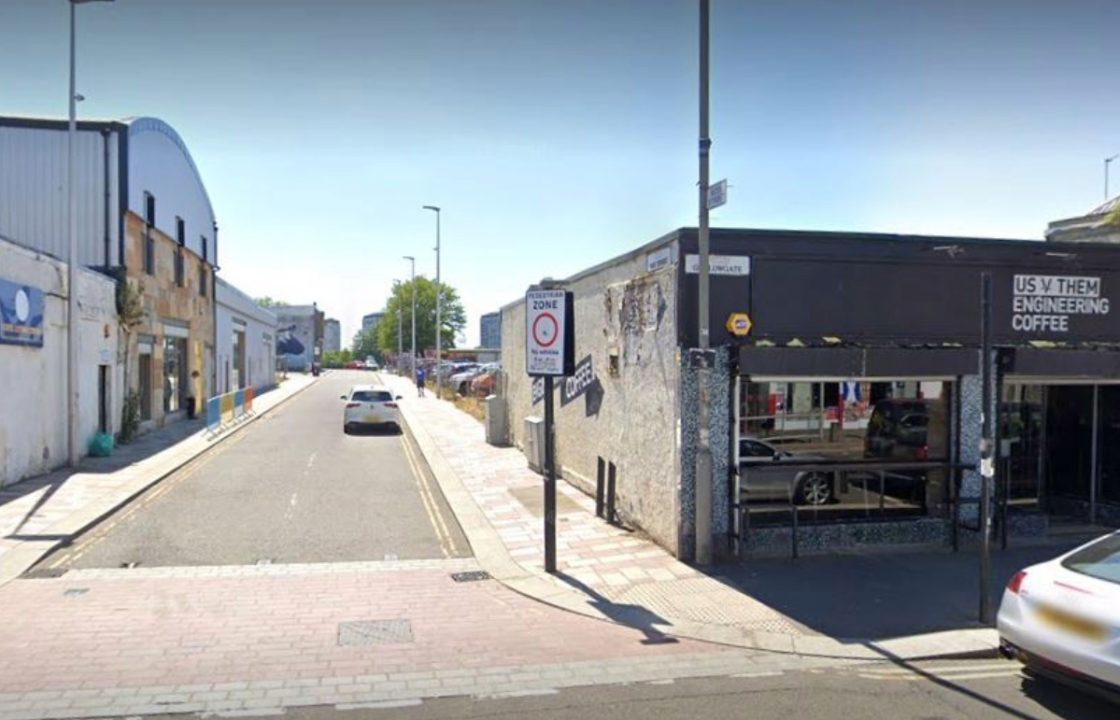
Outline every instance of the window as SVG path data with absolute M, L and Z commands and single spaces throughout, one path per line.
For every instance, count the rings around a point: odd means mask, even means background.
M 1105 537 L 1094 543 L 1074 553 L 1061 562 L 1062 566 L 1069 570 L 1112 583 L 1120 584 L 1120 535 L 1113 534 Z
M 145 191 L 144 195 L 145 201 L 145 219 L 146 223 L 150 228 L 156 224 L 155 213 L 155 197 L 150 193 Z
M 185 224 L 182 218 L 177 216 L 176 219 L 176 224 L 177 240 L 180 246 L 185 246 Z
M 184 287 L 184 252 L 181 246 L 177 250 L 175 256 L 175 282 L 180 287 Z
M 144 240 L 144 264 L 145 272 L 150 275 L 155 275 L 155 262 L 154 239 L 150 234 L 150 230 L 146 230 Z
M 207 297 L 208 279 L 208 274 L 206 262 L 199 263 L 199 295 L 203 297 Z
M 391 402 L 393 399 L 392 393 L 385 391 L 355 391 L 351 396 L 350 400 L 354 401 L 375 402 Z
M 208 244 L 208 239 L 204 236 L 200 236 L 200 243 L 202 259 L 207 262 L 209 261 Z

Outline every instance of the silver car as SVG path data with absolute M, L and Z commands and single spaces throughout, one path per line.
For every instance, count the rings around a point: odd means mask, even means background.
M 766 442 L 755 438 L 741 438 L 739 450 L 739 467 L 742 480 L 742 490 L 747 501 L 764 500 L 793 500 L 794 504 L 820 506 L 832 502 L 835 496 L 835 485 L 832 473 L 816 470 L 805 470 L 798 467 L 782 467 L 783 463 L 799 463 L 825 461 L 823 456 L 807 454 L 796 454 L 781 450 Z

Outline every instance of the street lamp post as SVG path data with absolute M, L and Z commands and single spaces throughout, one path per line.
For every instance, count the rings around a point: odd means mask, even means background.
M 442 381 L 440 373 L 441 353 L 442 346 L 441 339 L 442 334 L 441 311 L 441 297 L 442 293 L 440 269 L 441 242 L 440 238 L 441 210 L 439 206 L 425 205 L 422 209 L 434 212 L 436 217 L 436 244 L 435 248 L 436 258 L 436 303 L 435 374 L 437 389 L 437 398 L 442 396 Z
M 713 463 L 710 444 L 710 392 L 709 383 L 711 372 L 707 365 L 710 359 L 709 316 L 709 214 L 708 201 L 710 137 L 709 130 L 709 0 L 700 0 L 699 77 L 699 170 L 698 285 L 698 336 L 701 359 L 697 369 L 698 397 L 698 445 L 695 463 L 695 557 L 697 564 L 706 565 L 712 561 L 711 515 L 712 511 Z
M 411 289 L 410 293 L 411 297 L 411 370 L 413 382 L 416 380 L 417 363 L 416 350 L 416 297 L 415 274 L 415 258 L 412 256 L 405 256 L 402 258 L 411 262 Z
M 1120 158 L 1120 153 L 1104 158 L 1104 199 L 1106 203 L 1110 199 L 1109 182 L 1109 178 L 1110 164 L 1116 159 Z
M 77 314 L 78 307 L 76 286 L 78 255 L 75 177 L 76 104 L 80 98 L 76 89 L 76 5 L 94 1 L 111 2 L 113 0 L 70 0 L 69 35 L 69 78 L 67 156 L 67 216 L 68 220 L 67 297 L 67 395 L 68 463 L 72 468 L 78 464 L 80 457 L 80 447 L 78 437 L 78 347 Z
M 398 301 L 398 308 L 397 312 L 398 316 L 398 324 L 397 329 L 398 341 L 397 372 L 399 373 L 403 371 L 403 367 L 402 363 L 403 357 L 403 310 Z

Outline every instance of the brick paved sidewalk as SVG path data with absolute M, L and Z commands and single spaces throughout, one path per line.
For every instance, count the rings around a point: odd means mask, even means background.
M 603 522 L 594 515 L 594 500 L 565 482 L 558 482 L 557 529 L 558 579 L 543 571 L 542 480 L 516 448 L 498 448 L 485 443 L 483 426 L 475 419 L 431 395 L 419 400 L 413 385 L 404 378 L 383 374 L 382 378 L 402 394 L 401 411 L 483 565 L 513 588 L 573 611 L 651 627 L 666 633 L 754 648 L 858 658 L 882 657 L 883 652 L 911 656 L 975 652 L 995 647 L 994 630 L 968 630 L 880 642 L 842 641 L 817 634 L 740 590 L 679 561 L 649 539 Z
M 640 631 L 563 612 L 514 593 L 490 579 L 456 582 L 451 574 L 479 570 L 473 558 L 414 561 L 292 565 L 80 570 L 52 579 L 19 579 L 0 588 L 0 605 L 16 622 L 0 624 L 0 720 L 187 712 L 245 712 L 299 705 L 372 703 L 465 694 L 490 695 L 568 686 L 747 672 L 806 666 L 794 657 L 777 658 L 695 642 L 652 638 Z
M 0 492 L 0 585 L 17 577 L 45 555 L 89 525 L 115 509 L 140 492 L 314 382 L 314 378 L 303 375 L 292 375 L 278 387 L 257 397 L 254 402 L 255 414 L 213 437 L 206 431 L 202 420 L 180 422 L 144 435 L 134 443 L 120 447 L 109 458 L 84 458 L 76 471 L 66 468 L 4 487 Z

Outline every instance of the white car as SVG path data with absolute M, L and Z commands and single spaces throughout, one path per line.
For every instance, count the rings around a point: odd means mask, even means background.
M 399 408 L 396 401 L 401 399 L 401 396 L 395 396 L 386 387 L 378 385 L 357 385 L 352 387 L 347 394 L 340 396 L 346 403 L 344 411 L 344 422 L 343 429 L 346 434 L 363 427 L 393 427 L 399 431 L 401 427 L 400 423 Z
M 1100 538 L 1053 560 L 1029 567 L 1015 574 L 1005 589 L 997 619 L 1001 653 L 1019 659 L 1030 670 L 1045 676 L 1107 691 L 1114 697 L 1120 690 L 1120 536 L 1119 532 Z

